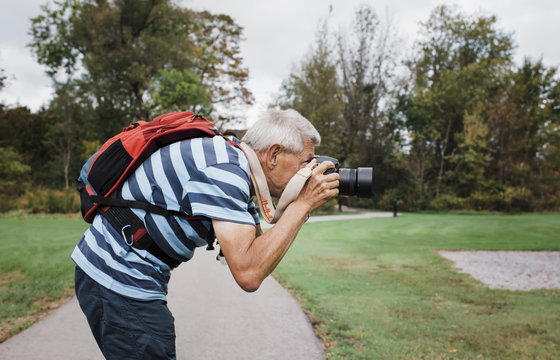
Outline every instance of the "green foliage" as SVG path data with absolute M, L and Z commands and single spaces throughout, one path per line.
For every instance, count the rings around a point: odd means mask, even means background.
M 396 202 L 398 212 L 399 211 L 408 211 L 413 208 L 409 202 L 411 197 L 407 195 L 405 189 L 401 188 L 388 188 L 383 194 L 380 199 L 377 203 L 377 207 L 382 210 L 393 211 Z M 364 207 L 363 205 L 359 207 Z
M 281 92 L 277 101 L 282 108 L 292 108 L 298 111 L 312 123 L 321 135 L 321 144 L 316 149 L 316 153 L 336 157 L 340 155 L 344 139 L 340 137 L 343 125 L 341 115 L 344 108 L 342 97 L 342 89 L 337 79 L 337 64 L 332 54 L 333 50 L 328 38 L 327 23 L 325 20 L 316 35 L 316 43 L 302 62 L 298 70 L 291 74 L 287 80 L 283 82 Z
M 84 163 L 92 156 L 101 148 L 102 144 L 99 140 L 91 141 L 84 140 L 83 139 L 82 144 L 84 150 L 80 156 L 81 161 Z
M 547 69 L 540 61 L 535 63 L 526 60 L 520 68 L 513 70 L 505 80 L 504 91 L 496 100 L 496 104 L 489 112 L 489 119 L 491 131 L 491 142 L 493 150 L 493 160 L 490 165 L 497 180 L 504 186 L 529 188 L 535 191 L 533 199 L 536 208 L 544 208 L 545 199 L 553 199 L 558 204 L 558 171 L 554 169 L 560 158 L 555 149 L 559 132 L 559 113 L 554 108 L 560 101 L 558 90 L 560 86 L 556 68 Z
M 55 9 L 50 8 L 48 4 L 40 6 L 43 14 L 31 19 L 32 25 L 30 33 L 34 40 L 29 46 L 33 49 L 39 63 L 44 64 L 48 66 L 47 74 L 52 77 L 56 75 L 61 68 L 68 76 L 74 73 L 78 64 L 81 49 L 74 47 L 72 42 L 66 40 L 70 35 L 73 24 L 77 19 L 81 6 L 80 2 L 75 0 L 68 0 L 64 1 L 53 1 L 57 8 Z
M 156 105 L 156 112 L 161 113 L 178 111 L 182 111 L 187 108 L 196 113 L 210 114 L 212 111 L 212 107 L 209 101 L 209 93 L 202 84 L 199 76 L 189 70 L 180 71 L 173 69 L 169 71 L 165 70 L 160 71 L 160 77 L 157 81 L 154 89 L 153 100 Z
M 168 0 L 147 1 L 121 1 L 65 0 L 54 3 L 54 9 L 44 5 L 42 14 L 32 19 L 31 35 L 33 39 L 29 45 L 40 63 L 48 68 L 47 72 L 56 83 L 61 70 L 80 87 L 80 97 L 84 101 L 93 99 L 96 135 L 99 140 L 108 138 L 130 122 L 141 119 L 148 120 L 168 106 L 184 106 L 200 104 L 217 103 L 233 106 L 252 102 L 252 97 L 246 86 L 248 72 L 242 65 L 239 47 L 242 29 L 228 16 L 193 11 L 178 6 Z M 199 83 L 207 92 L 207 100 L 200 102 L 201 93 L 198 89 L 193 95 L 197 98 L 184 100 L 184 93 L 173 95 L 169 87 L 161 87 L 163 100 L 168 102 L 162 109 L 161 104 L 154 103 L 154 84 L 158 82 L 164 72 L 182 74 L 197 74 Z M 78 67 L 85 71 L 77 72 Z
M 331 199 L 324 204 L 320 207 L 312 212 L 311 215 L 312 216 L 320 215 L 333 214 L 337 211 L 338 211 L 338 204 L 337 199 Z
M 223 14 L 212 14 L 206 11 L 193 12 L 195 27 L 195 31 L 188 35 L 193 45 L 192 55 L 193 59 L 193 72 L 199 76 L 201 83 L 209 93 L 209 100 L 212 105 L 220 105 L 221 110 L 212 117 L 216 121 L 226 122 L 235 119 L 235 112 L 240 110 L 245 105 L 253 103 L 253 96 L 246 86 L 249 78 L 249 70 L 243 66 L 243 59 L 241 55 L 240 43 L 242 39 L 243 28 L 235 23 L 230 16 Z
M 390 160 L 393 148 L 394 126 L 389 115 L 389 110 L 393 101 L 396 84 L 397 42 L 390 26 L 384 26 L 372 6 L 362 5 L 356 9 L 352 23 L 352 31 L 348 37 L 342 33 L 338 35 L 338 47 L 340 84 L 343 89 L 344 106 L 343 115 L 343 126 L 340 133 L 342 140 L 342 150 L 338 155 L 343 164 L 357 166 L 372 165 L 376 167 L 379 184 L 387 185 L 392 179 L 387 174 L 393 172 Z
M 422 24 L 422 37 L 416 42 L 415 53 L 406 62 L 411 75 L 410 81 L 399 88 L 396 67 L 398 55 L 390 27 L 384 28 L 372 7 L 362 6 L 356 10 L 351 35 L 337 34 L 338 61 L 331 56 L 335 50 L 331 44 L 327 21 L 322 22 L 314 46 L 296 71 L 283 83 L 277 103 L 281 106 L 295 108 L 310 120 L 324 137 L 317 151 L 338 158 L 344 166 L 374 166 L 373 197 L 360 205 L 391 210 L 396 199 L 402 210 L 482 209 L 512 212 L 557 209 L 560 202 L 560 119 L 560 85 L 556 68 L 546 68 L 541 61 L 533 62 L 526 60 L 518 69 L 513 62 L 514 41 L 512 35 L 499 29 L 496 16 L 484 13 L 464 14 L 456 7 L 443 5 L 435 8 L 427 21 Z
M 23 107 L 10 108 L 0 105 L 0 146 L 12 146 L 20 153 L 24 162 L 33 168 L 32 176 L 34 185 L 56 188 L 69 188 L 83 163 L 85 154 L 92 151 L 87 147 L 102 143 L 131 122 L 141 119 L 147 120 L 164 112 L 182 110 L 194 110 L 210 116 L 216 104 L 228 109 L 215 120 L 229 120 L 227 112 L 235 107 L 252 101 L 252 96 L 246 87 L 249 72 L 244 68 L 239 46 L 243 30 L 229 16 L 193 11 L 178 6 L 168 0 L 147 1 L 128 1 L 60 0 L 43 6 L 41 14 L 31 20 L 30 34 L 32 39 L 29 46 L 40 64 L 45 65 L 54 84 L 55 95 L 48 107 L 33 115 Z
M 322 143 L 315 152 L 338 158 L 345 167 L 374 166 L 374 195 L 368 200 L 351 200 L 361 206 L 391 209 L 395 198 L 402 210 L 456 208 L 505 211 L 539 211 L 560 209 L 560 82 L 556 68 L 526 59 L 519 67 L 512 62 L 515 47 L 513 35 L 500 29 L 496 15 L 486 13 L 464 14 L 456 6 L 437 6 L 424 23 L 412 56 L 405 61 L 411 76 L 400 77 L 397 68 L 402 56 L 390 26 L 385 26 L 371 6 L 363 5 L 356 10 L 351 31 L 334 33 L 329 30 L 327 19 L 321 22 L 314 43 L 295 71 L 283 82 L 277 105 L 296 109 L 310 120 L 322 135 Z M 13 149 L 20 155 L 19 162 L 32 168 L 28 175 L 34 185 L 56 188 L 70 187 L 83 162 L 103 142 L 134 120 L 148 119 L 161 112 L 190 109 L 204 113 L 219 123 L 233 118 L 243 104 L 251 103 L 252 96 L 246 87 L 248 76 L 239 48 L 243 29 L 227 15 L 190 11 L 167 0 L 147 1 L 128 1 L 60 0 L 42 8 L 42 13 L 32 20 L 30 48 L 55 82 L 56 94 L 49 107 L 33 114 L 26 107 L 11 107 L 0 104 L 0 147 Z M 0 72 L 0 89 L 5 78 Z
M 486 182 L 485 171 L 491 159 L 488 143 L 489 128 L 482 118 L 482 112 L 480 108 L 472 114 L 466 113 L 463 120 L 463 132 L 457 135 L 458 144 L 457 153 L 451 156 L 455 166 L 453 174 L 454 182 L 457 186 L 458 195 L 467 196 L 473 192 L 479 190 Z
M 504 193 L 504 203 L 506 211 L 532 211 L 534 206 L 532 202 L 532 193 L 530 189 L 523 187 L 506 187 Z
M 429 20 L 423 24 L 425 32 L 424 39 L 419 42 L 419 54 L 408 63 L 415 77 L 414 90 L 410 103 L 415 109 L 406 109 L 404 113 L 406 118 L 411 120 L 407 125 L 411 132 L 419 132 L 430 145 L 430 155 L 434 158 L 435 192 L 437 196 L 444 187 L 455 186 L 453 179 L 459 179 L 464 183 L 458 184 L 466 195 L 476 189 L 476 185 L 484 176 L 480 166 L 488 162 L 486 145 L 488 134 L 488 127 L 482 117 L 488 106 L 487 100 L 494 94 L 497 80 L 510 66 L 513 47 L 511 36 L 496 29 L 496 18 L 492 16 L 467 16 L 450 7 L 440 6 L 433 11 Z M 449 171 L 455 172 L 453 177 L 446 176 Z
M 6 148 L 0 147 L 0 194 L 4 195 L 9 194 L 19 195 L 20 193 L 26 189 L 22 187 L 22 179 L 31 171 L 30 167 L 22 162 L 19 154 L 14 148 Z
M 394 141 L 397 136 L 396 123 L 390 114 L 395 88 L 396 45 L 390 27 L 384 28 L 372 6 L 363 5 L 356 10 L 351 34 L 346 36 L 344 32 L 333 34 L 329 31 L 327 19 L 322 21 L 317 32 L 315 43 L 297 68 L 283 84 L 276 103 L 282 107 L 288 107 L 296 109 L 314 125 L 320 133 L 322 138 L 321 145 L 317 147 L 316 153 L 337 158 L 342 166 L 348 167 L 363 166 L 371 166 L 375 167 L 374 199 L 379 200 L 383 191 L 404 174 L 395 166 Z M 363 205 L 370 207 L 372 200 Z
M 409 67 L 414 76 L 414 83 L 411 91 L 400 96 L 396 108 L 395 116 L 402 121 L 408 131 L 409 151 L 402 156 L 402 163 L 418 184 L 416 194 L 420 207 L 439 209 L 446 206 L 507 211 L 526 211 L 558 208 L 558 189 L 550 179 L 560 180 L 557 173 L 548 166 L 558 161 L 557 153 L 544 162 L 539 149 L 550 149 L 552 142 L 537 134 L 551 134 L 545 124 L 558 124 L 558 116 L 548 105 L 558 103 L 556 69 L 546 69 L 541 62 L 532 63 L 528 60 L 517 70 L 512 63 L 514 45 L 512 36 L 498 29 L 496 17 L 492 15 L 466 15 L 451 7 L 441 6 L 433 11 L 429 20 L 424 23 L 424 37 L 419 43 L 417 55 L 408 61 Z M 554 132 L 559 133 L 556 125 Z
M 30 175 L 34 182 L 41 173 L 35 170 L 42 168 L 50 159 L 50 154 L 43 141 L 51 119 L 44 118 L 41 111 L 37 114 L 32 114 L 28 108 L 24 107 L 13 107 L 5 106 L 0 104 L 0 146 L 5 147 L 11 147 L 21 155 L 21 161 L 30 166 L 33 170 Z
M 26 190 L 27 185 L 25 180 L 32 169 L 27 165 L 23 163 L 20 154 L 14 149 L 10 147 L 6 148 L 0 147 L 0 212 L 4 212 L 10 209 L 14 200 Z
M 500 192 L 493 191 L 491 192 L 473 192 L 469 197 L 467 203 L 470 209 L 476 210 L 478 211 L 482 210 L 499 211 L 504 209 L 504 203 L 503 194 Z
M 450 210 L 463 209 L 464 207 L 465 199 L 460 198 L 453 195 L 441 194 L 440 195 L 431 200 L 429 204 L 429 209 L 438 211 L 445 210 Z
M 34 189 L 27 192 L 19 202 L 23 209 L 31 213 L 45 213 L 49 214 L 60 213 L 76 213 L 80 211 L 80 201 L 78 193 L 73 189 L 60 190 L 46 189 Z
M 48 115 L 52 119 L 52 123 L 48 127 L 43 141 L 45 145 L 54 155 L 54 161 L 50 163 L 55 165 L 59 173 L 63 175 L 63 182 L 65 190 L 70 187 L 70 182 L 78 171 L 77 167 L 81 162 L 78 155 L 81 151 L 81 142 L 76 140 L 85 137 L 88 126 L 82 124 L 90 124 L 93 117 L 93 105 L 89 99 L 81 97 L 81 92 L 79 86 L 75 83 L 58 84 L 54 99 L 52 100 L 48 111 Z

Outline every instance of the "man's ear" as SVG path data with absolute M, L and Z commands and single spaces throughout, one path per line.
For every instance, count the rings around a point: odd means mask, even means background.
M 278 162 L 278 156 L 282 151 L 283 147 L 279 144 L 272 144 L 264 153 L 264 160 L 267 168 L 270 169 L 274 168 L 277 164 Z

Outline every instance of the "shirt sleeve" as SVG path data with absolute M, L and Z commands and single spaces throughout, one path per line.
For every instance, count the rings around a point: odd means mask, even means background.
M 245 224 L 256 225 L 258 220 L 258 213 L 256 220 L 254 215 L 256 211 L 250 195 L 250 179 L 248 174 L 238 164 L 232 163 L 220 163 L 198 170 L 196 174 L 187 182 L 186 186 L 188 200 L 194 216 L 203 216 L 208 218 Z
M 256 225 L 259 225 L 260 223 L 259 213 L 257 209 L 253 200 L 254 199 L 251 199 L 248 206 L 248 210 L 250 214 L 251 214 L 254 220 Z

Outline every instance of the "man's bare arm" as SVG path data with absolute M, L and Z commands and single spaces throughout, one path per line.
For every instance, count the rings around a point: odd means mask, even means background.
M 299 197 L 287 207 L 282 216 L 275 225 L 265 233 L 251 225 L 241 224 L 217 220 L 212 220 L 214 229 L 222 250 L 234 277 L 240 287 L 249 292 L 257 290 L 261 283 L 275 268 L 284 256 L 291 245 L 310 212 L 323 204 L 329 199 L 338 194 L 338 174 L 334 173 L 324 176 L 323 172 L 333 164 L 322 163 L 315 170 Z

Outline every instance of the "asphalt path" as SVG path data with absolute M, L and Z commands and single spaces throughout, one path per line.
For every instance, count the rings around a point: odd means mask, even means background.
M 192 260 L 174 270 L 169 284 L 168 305 L 175 318 L 177 359 L 229 359 L 234 360 L 271 359 L 312 360 L 324 359 L 323 350 L 307 317 L 293 297 L 272 277 L 268 277 L 256 293 L 246 293 L 237 286 L 228 268 L 215 260 L 216 251 L 206 251 L 201 247 Z M 47 359 L 97 360 L 103 357 L 96 344 L 75 296 L 57 310 L 21 333 L 0 344 L 0 359 L 42 360 Z M 354 215 L 312 217 L 307 222 L 347 220 L 378 217 L 389 217 L 393 214 L 368 212 Z

